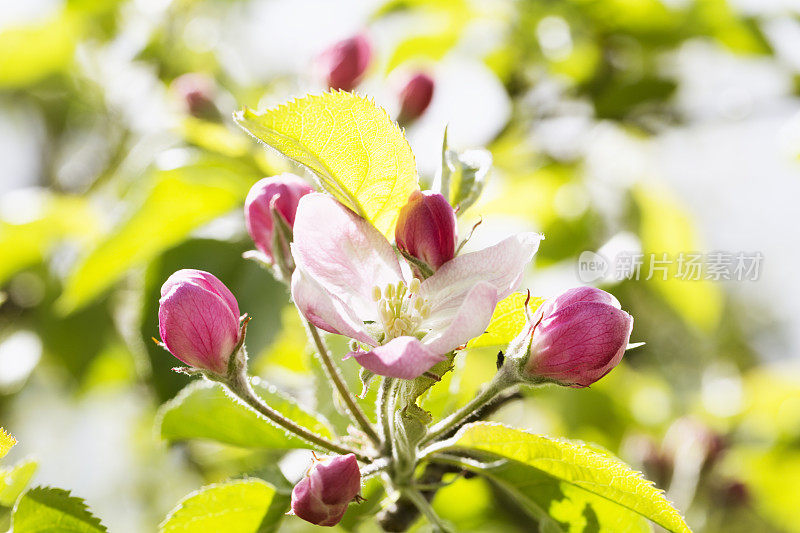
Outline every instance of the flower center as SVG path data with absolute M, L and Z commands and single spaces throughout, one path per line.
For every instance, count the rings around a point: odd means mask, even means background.
M 415 277 L 408 286 L 402 280 L 395 284 L 390 284 L 382 289 L 378 286 L 373 286 L 373 299 L 377 303 L 379 320 L 385 334 L 384 343 L 401 336 L 412 335 L 417 333 L 422 321 L 430 315 L 430 306 L 424 298 L 419 295 L 420 281 Z

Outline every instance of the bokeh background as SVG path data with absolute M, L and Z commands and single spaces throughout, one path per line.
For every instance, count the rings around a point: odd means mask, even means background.
M 606 378 L 588 390 L 542 389 L 494 417 L 539 432 L 596 442 L 618 454 L 666 490 L 697 532 L 800 531 L 800 299 L 798 207 L 800 188 L 800 6 L 796 0 L 489 0 L 392 1 L 264 0 L 31 0 L 0 3 L 0 293 L 0 424 L 21 441 L 3 465 L 37 462 L 33 483 L 65 487 L 82 496 L 112 532 L 151 532 L 183 495 L 209 483 L 244 474 L 296 477 L 308 462 L 304 453 L 243 449 L 202 442 L 168 444 L 156 431 L 157 409 L 189 381 L 169 370 L 176 362 L 149 340 L 157 334 L 157 291 L 168 274 L 183 266 L 210 270 L 228 284 L 253 320 L 248 338 L 256 373 L 308 404 L 320 408 L 337 425 L 343 423 L 328 390 L 312 393 L 320 375 L 283 286 L 240 255 L 250 248 L 240 208 L 250 185 L 262 177 L 295 168 L 260 147 L 232 124 L 229 116 L 240 106 L 263 108 L 326 86 L 315 57 L 338 40 L 364 33 L 373 45 L 373 57 L 359 89 L 395 114 L 402 81 L 422 70 L 436 81 L 433 102 L 407 130 L 423 181 L 430 181 L 440 163 L 444 125 L 451 147 L 490 149 L 495 162 L 484 198 L 461 216 L 462 235 L 483 216 L 473 243 L 490 243 L 512 230 L 533 229 L 547 236 L 525 281 L 535 295 L 546 296 L 581 282 L 576 269 L 580 253 L 758 252 L 764 257 L 757 280 L 605 280 L 604 284 L 636 318 L 633 341 L 646 341 Z M 462 531 L 531 531 L 533 521 L 484 481 L 460 480 L 438 493 L 434 506 Z M 466 400 L 493 371 L 495 352 L 474 351 L 461 356 L 455 375 L 429 403 L 454 405 Z M 375 526 L 352 519 L 342 527 L 373 531 Z M 285 531 L 305 530 L 304 522 L 287 517 Z M 0 502 L 0 528 L 8 524 L 9 502 Z M 358 384 L 353 362 L 343 365 L 354 388 Z

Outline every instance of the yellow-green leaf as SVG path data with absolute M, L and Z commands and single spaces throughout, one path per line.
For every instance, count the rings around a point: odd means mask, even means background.
M 306 447 L 304 441 L 266 420 L 250 408 L 231 398 L 219 384 L 197 380 L 186 387 L 173 399 L 162 406 L 157 417 L 156 426 L 159 430 L 162 438 L 173 442 L 194 439 L 211 440 L 240 447 L 270 449 L 288 449 Z M 324 437 L 332 438 L 332 431 L 326 421 L 308 412 L 295 402 L 272 387 L 260 383 L 253 386 L 257 393 L 271 406 L 288 418 Z
M 575 496 L 587 493 L 580 497 L 590 504 L 593 499 L 601 504 L 592 506 L 598 517 L 605 515 L 617 525 L 622 523 L 635 524 L 623 515 L 625 509 L 648 519 L 670 531 L 684 533 L 691 531 L 680 514 L 665 497 L 662 491 L 656 488 L 639 473 L 609 454 L 601 453 L 586 445 L 561 439 L 555 439 L 494 423 L 479 422 L 465 426 L 442 451 L 464 453 L 476 456 L 492 465 L 488 468 L 475 468 L 476 472 L 497 482 L 516 497 L 529 504 L 529 511 L 546 516 L 557 522 L 568 521 L 570 517 L 581 516 L 572 509 L 577 503 Z M 616 512 L 605 507 L 607 501 L 616 504 Z M 635 525 L 629 525 L 620 530 L 631 530 Z
M 72 496 L 69 491 L 50 487 L 36 487 L 26 492 L 17 503 L 14 509 L 12 530 L 16 533 L 107 533 L 107 529 L 97 517 L 93 516 L 82 499 Z
M 15 466 L 7 469 L 0 470 L 0 506 L 9 508 L 13 506 L 19 497 L 25 489 L 33 476 L 38 466 L 37 462 L 29 459 Z
M 412 191 L 419 189 L 414 156 L 402 132 L 386 111 L 367 98 L 351 93 L 339 91 L 317 95 L 310 95 L 259 113 L 246 108 L 235 114 L 235 121 L 251 135 L 298 163 L 308 168 L 317 176 L 322 187 L 345 205 L 371 222 L 386 235 L 391 235 L 400 209 L 406 202 Z
M 467 344 L 468 348 L 473 348 L 499 346 L 505 346 L 519 334 L 525 324 L 525 314 L 524 309 L 527 293 L 513 293 L 497 304 L 491 320 L 484 334 L 474 339 Z M 543 303 L 545 299 L 531 296 L 528 306 L 532 314 Z
M 16 439 L 9 434 L 0 426 L 0 458 L 4 457 L 16 443 Z
M 258 479 L 242 479 L 205 487 L 189 495 L 181 501 L 160 526 L 159 533 L 203 533 L 207 532 L 228 533 L 265 533 L 276 529 L 284 513 L 289 509 L 289 496 L 277 492 L 270 484 Z
M 132 268 L 146 263 L 164 250 L 182 241 L 191 231 L 239 206 L 256 177 L 248 174 L 249 170 L 223 161 L 210 160 L 183 167 L 156 173 L 153 177 L 154 184 L 142 202 L 134 208 L 133 212 L 89 253 L 69 276 L 63 293 L 57 302 L 60 311 L 67 313 L 82 307 L 100 295 Z
M 81 20 L 66 11 L 59 16 L 50 18 L 29 26 L 13 27 L 0 31 L 0 88 L 16 88 L 31 85 L 53 74 L 64 71 L 71 63 L 75 48 L 81 29 Z

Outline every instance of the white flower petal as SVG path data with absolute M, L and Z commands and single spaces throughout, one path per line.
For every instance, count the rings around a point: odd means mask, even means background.
M 390 283 L 396 283 L 402 279 L 400 267 L 396 254 L 391 245 L 375 227 L 327 195 L 314 193 L 302 197 L 299 203 L 294 225 L 294 239 L 292 251 L 296 264 L 325 289 L 337 297 L 363 320 L 373 320 L 377 318 L 377 306 L 372 299 L 372 288 L 376 285 L 382 287 Z

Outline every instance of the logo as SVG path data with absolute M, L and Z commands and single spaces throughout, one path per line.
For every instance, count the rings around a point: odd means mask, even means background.
M 579 257 L 578 262 L 578 276 L 579 280 L 585 283 L 591 283 L 606 277 L 608 275 L 610 266 L 608 260 L 600 254 L 590 251 L 583 251 Z

